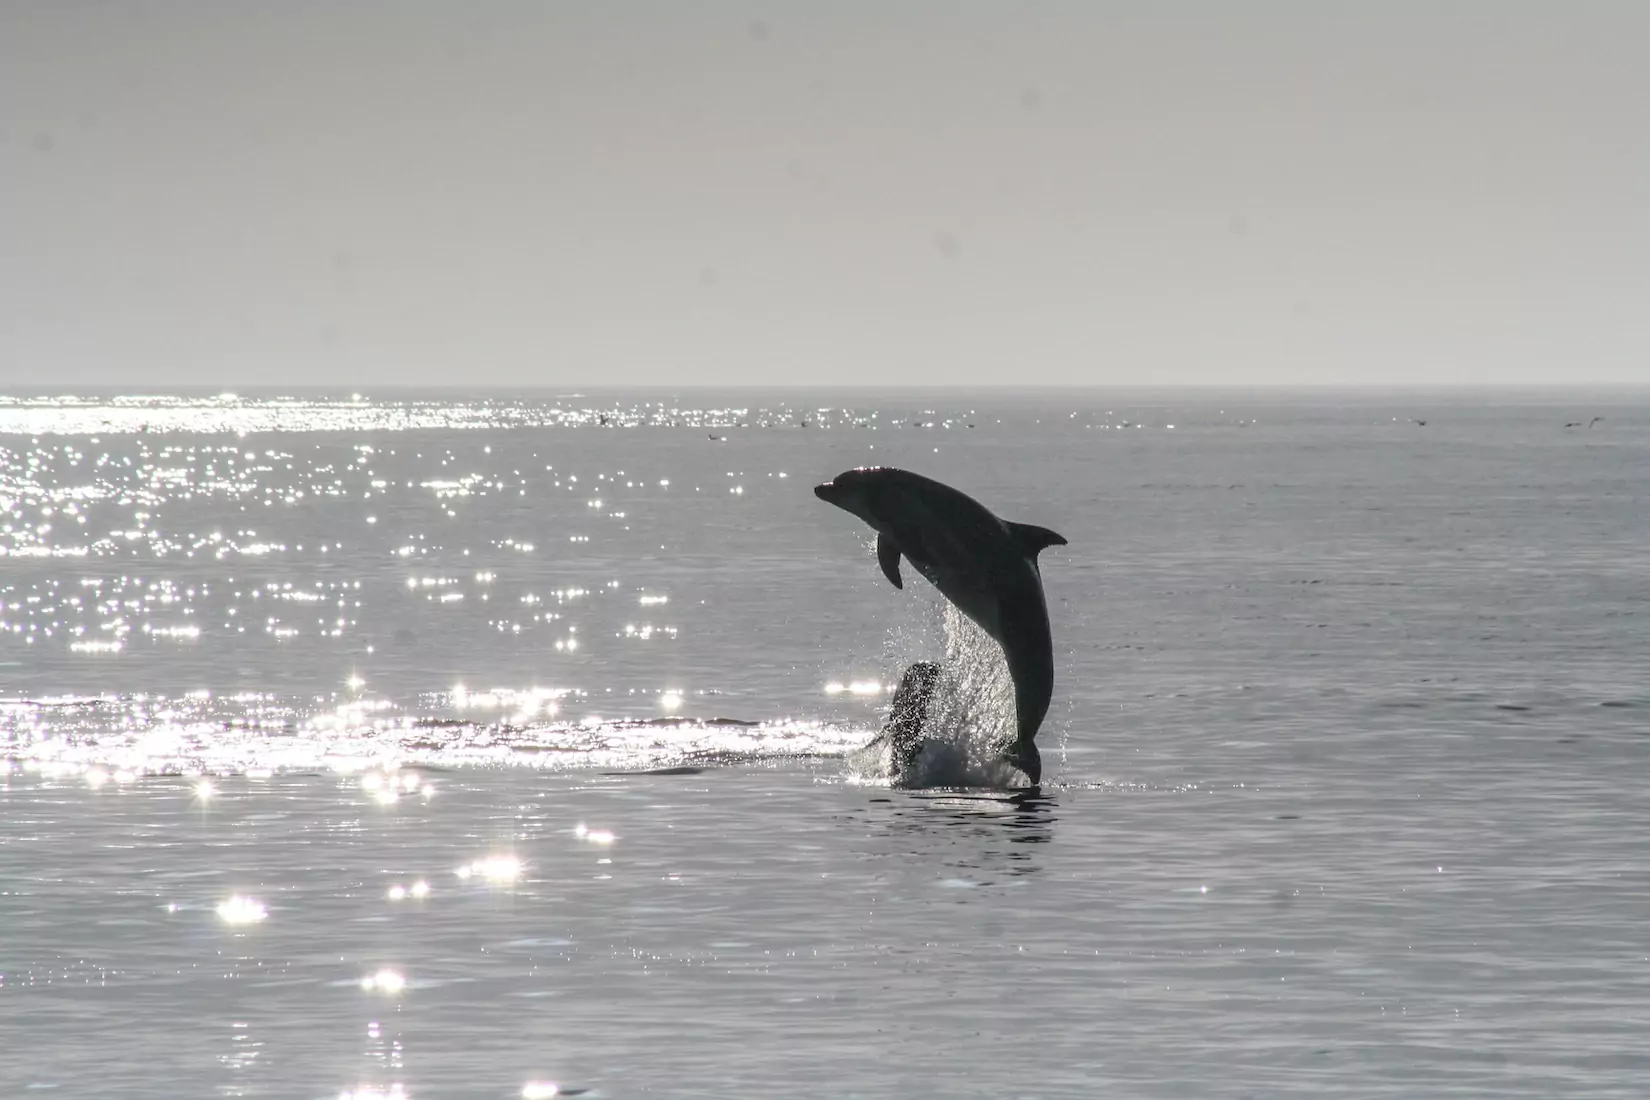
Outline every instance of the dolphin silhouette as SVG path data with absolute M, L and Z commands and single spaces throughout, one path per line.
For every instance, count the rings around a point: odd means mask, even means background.
M 916 661 L 906 669 L 892 698 L 888 721 L 869 745 L 888 744 L 891 775 L 897 780 L 908 776 L 922 747 L 922 735 L 928 719 L 929 706 L 942 672 L 941 665 L 930 661 Z
M 1047 711 L 1053 687 L 1052 639 L 1036 555 L 1049 545 L 1065 545 L 1067 540 L 1049 529 L 1002 520 L 966 494 L 934 480 L 904 470 L 862 466 L 814 488 L 816 496 L 863 519 L 877 531 L 877 557 L 882 571 L 896 587 L 903 588 L 898 563 L 902 553 L 947 599 L 1001 645 L 1015 690 L 1017 737 L 1004 751 L 1004 758 L 1037 785 L 1042 769 L 1034 738 Z

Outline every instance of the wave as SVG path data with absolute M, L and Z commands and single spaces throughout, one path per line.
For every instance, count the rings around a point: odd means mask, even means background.
M 838 757 L 863 744 L 873 733 L 865 728 L 799 719 L 752 721 L 726 717 L 491 721 L 427 714 L 388 713 L 388 706 L 365 699 L 308 716 L 270 697 L 232 697 L 82 696 L 0 700 L 0 755 L 19 769 L 66 775 L 101 773 L 119 778 L 152 775 L 242 775 L 405 768 L 517 767 L 632 771 Z

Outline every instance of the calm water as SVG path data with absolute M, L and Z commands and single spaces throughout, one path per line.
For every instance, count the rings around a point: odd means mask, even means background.
M 0 1095 L 301 1097 L 774 1096 L 1189 1097 L 1644 1096 L 1650 1059 L 1650 396 L 1329 398 L 1309 395 L 697 394 L 0 399 Z M 902 465 L 957 484 L 1006 517 L 1052 527 L 1070 540 L 1042 556 L 1059 660 L 1041 791 L 891 790 L 859 758 L 907 661 L 993 657 L 919 579 L 897 592 L 877 572 L 868 529 L 808 492 L 844 467 Z M 984 727 L 1002 710 L 989 690 L 972 713 Z

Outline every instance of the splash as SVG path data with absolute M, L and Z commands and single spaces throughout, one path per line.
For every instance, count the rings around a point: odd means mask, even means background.
M 966 787 L 1004 787 L 1024 784 L 1024 776 L 1000 759 L 1001 748 L 1012 735 L 1016 716 L 1013 687 L 1000 645 L 947 601 L 938 601 L 929 622 L 894 632 L 889 641 L 889 656 L 904 665 L 921 653 L 942 649 L 945 655 L 939 680 L 929 701 L 919 749 L 908 768 L 898 768 L 886 740 L 880 738 L 848 757 L 850 778 L 862 782 L 886 781 L 899 788 Z

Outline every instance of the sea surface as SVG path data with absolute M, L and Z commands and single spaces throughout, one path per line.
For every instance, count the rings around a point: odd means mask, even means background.
M 744 1097 L 1642 1097 L 1650 1094 L 1650 393 L 633 392 L 0 395 L 0 1096 L 341 1098 Z M 1006 518 L 1052 527 L 1070 541 L 1041 555 L 1058 663 L 1040 789 L 892 785 L 866 752 L 904 665 L 920 657 L 1000 671 L 1000 654 L 913 573 L 897 591 L 877 571 L 868 527 L 809 492 L 844 468 L 895 464 L 955 484 Z M 947 736 L 977 758 L 1008 728 L 1000 676 L 976 676 Z

